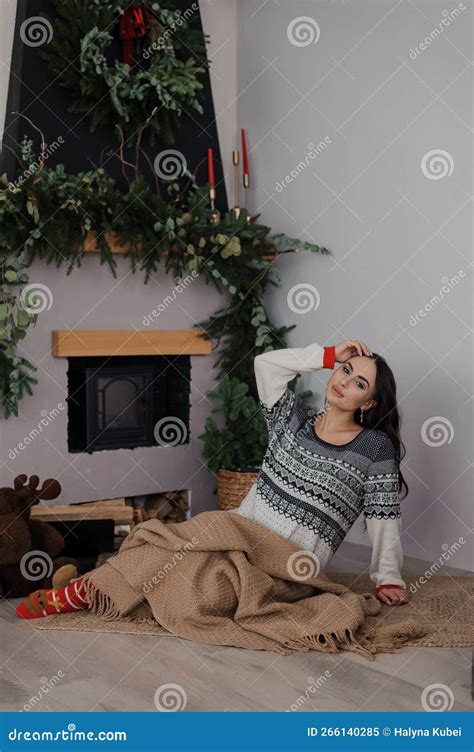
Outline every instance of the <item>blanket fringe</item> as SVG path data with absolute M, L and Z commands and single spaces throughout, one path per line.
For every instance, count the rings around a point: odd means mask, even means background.
M 110 621 L 119 619 L 135 623 L 142 623 L 161 627 L 153 617 L 135 616 L 132 617 L 123 615 L 113 602 L 112 599 L 99 588 L 85 574 L 83 582 L 84 586 L 85 597 L 88 602 L 88 610 L 105 620 Z
M 375 646 L 369 642 L 364 645 L 361 640 L 357 639 L 350 628 L 342 628 L 335 632 L 317 633 L 313 633 L 301 636 L 297 639 L 285 642 L 286 646 L 297 651 L 320 650 L 318 651 L 335 653 L 341 650 L 346 650 L 357 653 L 370 660 L 374 660 Z
M 426 630 L 422 628 L 413 620 L 410 619 L 399 623 L 386 626 L 379 625 L 374 627 L 363 625 L 356 634 L 349 628 L 343 628 L 335 632 L 323 633 L 315 633 L 304 635 L 297 639 L 284 643 L 287 647 L 302 651 L 313 650 L 319 650 L 325 652 L 336 652 L 344 650 L 356 653 L 369 660 L 374 660 L 377 653 L 396 653 L 406 642 L 426 634 Z

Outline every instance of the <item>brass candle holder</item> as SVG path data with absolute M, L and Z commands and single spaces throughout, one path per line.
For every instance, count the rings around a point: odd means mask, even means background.
M 244 173 L 243 176 L 244 198 L 244 206 L 247 212 L 246 217 L 246 223 L 250 222 L 249 207 L 249 194 L 250 182 L 248 173 Z
M 236 219 L 238 219 L 240 215 L 241 210 L 240 206 L 239 183 L 239 150 L 233 150 L 232 155 L 233 168 L 234 176 L 234 190 L 235 204 L 233 209 Z
M 221 218 L 220 212 L 215 208 L 216 192 L 215 187 L 211 185 L 210 192 L 210 200 L 212 213 L 211 220 L 214 224 L 220 222 Z

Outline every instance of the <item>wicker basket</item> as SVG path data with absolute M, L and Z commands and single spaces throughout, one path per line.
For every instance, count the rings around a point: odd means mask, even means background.
M 224 510 L 229 510 L 239 507 L 242 501 L 245 497 L 258 476 L 258 472 L 239 472 L 220 469 L 217 474 L 218 479 L 217 492 L 219 509 Z

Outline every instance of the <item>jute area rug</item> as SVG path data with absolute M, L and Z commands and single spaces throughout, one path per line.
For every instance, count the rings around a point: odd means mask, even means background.
M 466 576 L 433 576 L 417 589 L 416 586 L 419 576 L 404 575 L 409 603 L 401 606 L 390 606 L 383 604 L 381 612 L 375 617 L 366 617 L 369 624 L 375 627 L 378 623 L 393 624 L 412 617 L 428 631 L 425 636 L 406 641 L 402 647 L 474 647 L 474 577 Z M 59 614 L 38 619 L 33 622 L 35 628 L 49 630 L 60 629 L 64 630 L 168 636 L 175 636 L 157 624 L 135 623 L 124 618 L 112 621 L 104 619 L 84 610 L 78 612 Z M 342 574 L 330 572 L 331 580 L 346 586 L 356 593 L 373 592 L 375 588 L 368 575 L 346 573 Z

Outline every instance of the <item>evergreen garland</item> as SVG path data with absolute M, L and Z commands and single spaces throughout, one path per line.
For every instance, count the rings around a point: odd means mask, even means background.
M 34 154 L 31 140 L 24 138 L 18 157 L 25 177 L 21 182 L 9 182 L 6 175 L 0 176 L 0 284 L 2 292 L 0 303 L 0 399 L 5 409 L 5 417 L 18 413 L 18 404 L 26 390 L 31 394 L 35 366 L 17 355 L 17 342 L 26 335 L 27 328 L 37 320 L 37 301 L 22 294 L 28 278 L 25 270 L 36 257 L 66 268 L 67 274 L 81 265 L 89 232 L 95 230 L 100 260 L 116 276 L 116 260 L 110 244 L 110 233 L 116 233 L 121 244 L 128 246 L 127 256 L 134 274 L 138 270 L 144 273 L 145 284 L 164 260 L 165 272 L 180 280 L 195 272 L 230 298 L 229 303 L 204 322 L 195 324 L 224 345 L 217 364 L 225 372 L 249 385 L 250 394 L 256 397 L 252 367 L 253 357 L 261 352 L 284 346 L 285 334 L 294 327 L 275 328 L 268 319 L 262 300 L 267 284 L 278 284 L 279 272 L 272 266 L 276 251 L 297 246 L 306 251 L 329 254 L 326 248 L 279 234 L 270 236 L 270 228 L 257 222 L 258 214 L 247 223 L 245 209 L 237 220 L 233 211 L 226 212 L 218 223 L 213 222 L 208 185 L 187 187 L 165 181 L 168 201 L 152 190 L 138 172 L 125 193 L 116 188 L 113 178 L 102 169 L 69 175 L 62 164 L 48 170 Z M 31 170 L 30 164 L 39 164 L 39 169 Z

